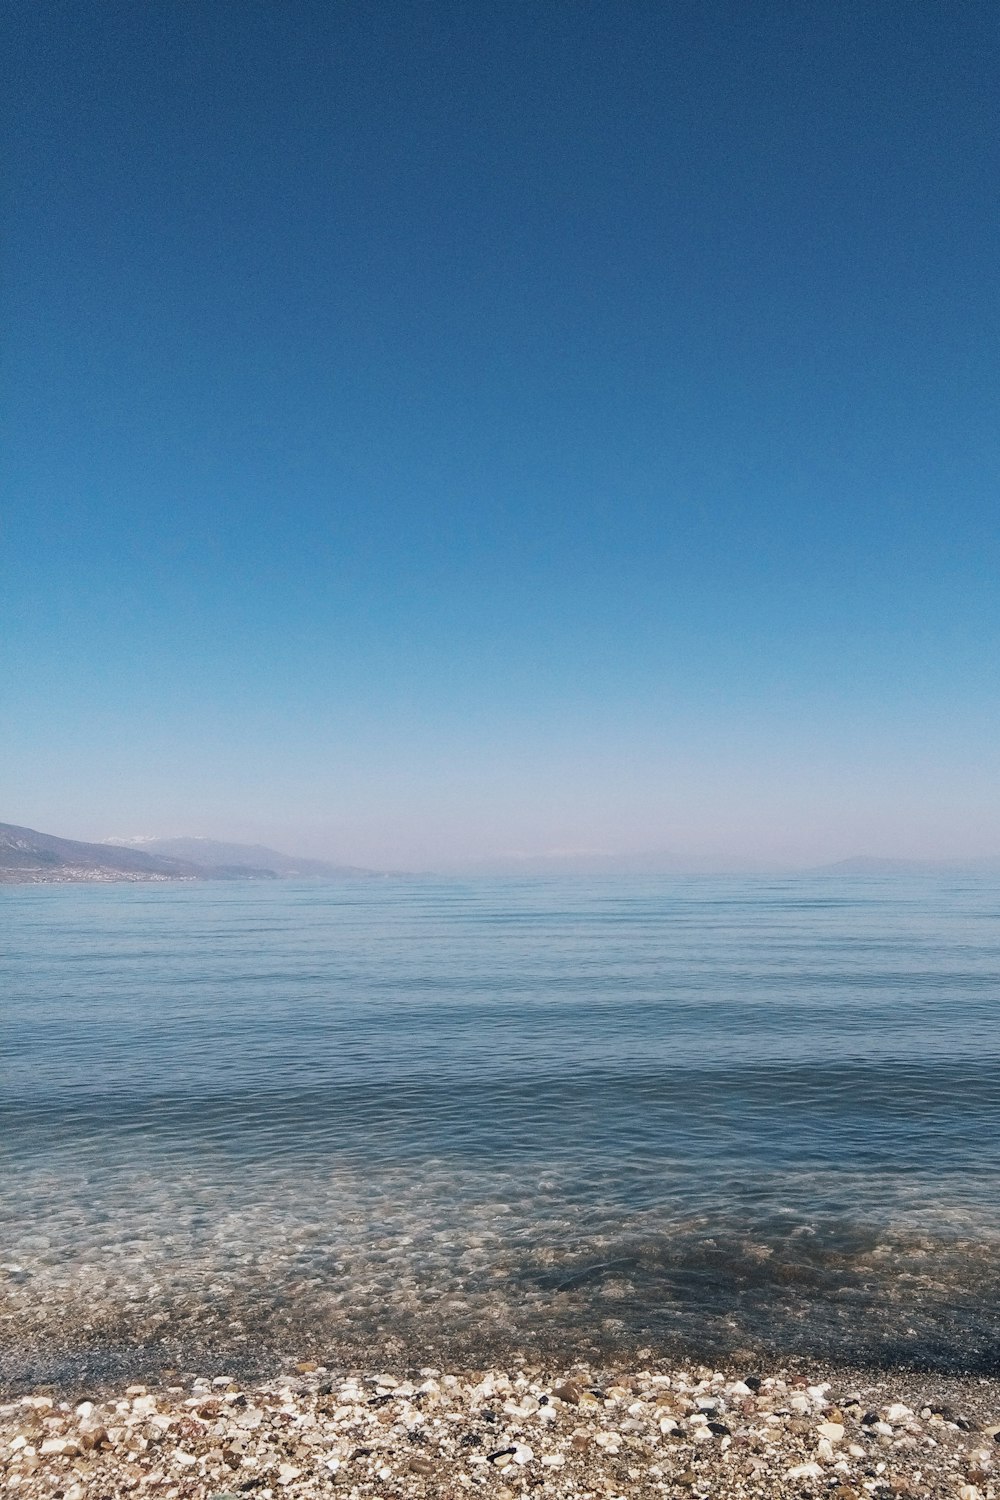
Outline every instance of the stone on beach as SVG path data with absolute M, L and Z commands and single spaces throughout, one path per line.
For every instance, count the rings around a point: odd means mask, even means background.
M 14 1500 L 116 1500 L 148 1494 L 171 1500 L 277 1500 L 319 1500 L 336 1492 L 348 1500 L 446 1499 L 482 1492 L 485 1500 L 575 1500 L 581 1496 L 657 1500 L 683 1489 L 717 1500 L 772 1500 L 776 1495 L 821 1493 L 831 1500 L 890 1500 L 894 1495 L 930 1500 L 996 1500 L 997 1382 L 967 1383 L 963 1389 L 964 1429 L 934 1410 L 909 1377 L 904 1392 L 868 1378 L 864 1405 L 859 1394 L 833 1398 L 828 1381 L 807 1386 L 798 1375 L 738 1378 L 699 1368 L 605 1372 L 581 1369 L 555 1376 L 527 1364 L 484 1372 L 349 1374 L 303 1359 L 284 1376 L 241 1388 L 235 1380 L 198 1376 L 156 1391 L 140 1386 L 73 1404 L 40 1394 L 0 1405 L 0 1488 Z

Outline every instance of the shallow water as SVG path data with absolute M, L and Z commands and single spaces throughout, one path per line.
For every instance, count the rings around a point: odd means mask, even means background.
M 1000 883 L 986 880 L 806 877 L 531 882 L 0 887 L 3 1066 L 0 1082 L 0 1307 L 6 1331 L 0 1373 L 9 1383 L 199 1362 L 260 1368 L 277 1355 L 315 1353 L 343 1362 L 377 1351 L 382 1361 L 475 1358 L 533 1349 L 547 1357 L 688 1353 L 718 1360 L 741 1350 L 985 1371 L 1000 1367 L 996 1282 L 1000 1239 Z

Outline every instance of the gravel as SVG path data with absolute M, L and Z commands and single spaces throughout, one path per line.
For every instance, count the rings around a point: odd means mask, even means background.
M 191 1500 L 399 1497 L 572 1497 L 576 1500 L 672 1495 L 704 1500 L 761 1496 L 865 1500 L 865 1496 L 946 1496 L 953 1500 L 1000 1500 L 1000 1381 L 852 1371 L 720 1371 L 698 1368 L 544 1370 L 535 1366 L 449 1373 L 428 1366 L 416 1371 L 350 1373 L 303 1360 L 276 1379 L 245 1384 L 225 1373 L 184 1377 L 155 1388 L 137 1384 L 71 1401 L 43 1391 L 0 1404 L 0 1491 L 19 1500 L 114 1500 L 125 1495 Z

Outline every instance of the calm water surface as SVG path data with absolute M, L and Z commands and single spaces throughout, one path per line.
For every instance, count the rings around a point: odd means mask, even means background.
M 536 1349 L 543 1357 L 688 1353 L 718 1360 L 745 1350 L 987 1371 L 1000 1367 L 997 1269 L 1000 1264 L 1000 883 L 985 880 L 819 877 L 530 882 L 0 887 L 0 983 L 3 1041 L 0 1081 L 0 1305 L 9 1331 L 0 1376 L 10 1383 L 213 1361 L 223 1369 L 286 1356 L 472 1359 Z

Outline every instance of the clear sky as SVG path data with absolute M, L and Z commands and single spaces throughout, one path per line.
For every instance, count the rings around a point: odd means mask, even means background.
M 426 866 L 511 852 L 668 850 L 709 863 L 827 860 L 859 852 L 915 856 L 1000 853 L 998 85 L 1000 14 L 995 3 L 657 0 L 206 0 L 202 4 L 16 0 L 7 9 L 0 819 L 76 837 L 196 833 L 252 838 L 363 862 Z

